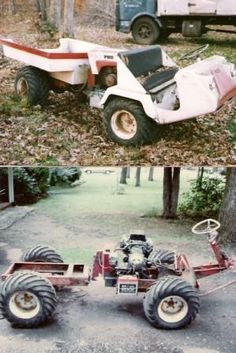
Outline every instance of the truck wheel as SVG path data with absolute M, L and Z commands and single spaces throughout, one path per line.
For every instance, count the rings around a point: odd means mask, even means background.
M 147 293 L 144 300 L 144 310 L 146 317 L 152 325 L 158 328 L 169 329 L 177 329 L 182 328 L 190 324 L 195 319 L 199 309 L 199 297 L 192 285 L 180 278 L 172 276 L 166 276 L 168 277 L 163 277 L 154 285 L 151 288 Z
M 153 250 L 149 256 L 148 259 L 148 261 L 155 265 L 159 263 L 168 264 L 173 264 L 175 261 L 175 252 L 168 250 L 161 249 L 159 250 Z
M 54 248 L 47 246 L 43 246 L 39 245 L 30 249 L 24 254 L 23 259 L 26 262 L 44 262 L 59 263 L 63 263 L 63 261 L 62 257 L 58 254 Z
M 146 115 L 142 107 L 138 102 L 126 99 L 120 98 L 115 98 L 107 104 L 104 110 L 104 126 L 107 132 L 111 139 L 116 142 L 123 145 L 140 145 L 152 142 L 154 136 L 154 132 L 156 124 L 153 120 Z
M 18 327 L 24 327 L 26 328 L 35 327 L 47 321 L 51 316 L 55 309 L 57 300 L 56 299 L 56 293 L 51 283 L 47 279 L 40 277 L 37 273 L 29 272 L 25 272 L 23 273 L 16 273 L 9 277 L 3 284 L 1 292 L 1 300 L 2 315 L 10 322 Z
M 134 23 L 132 27 L 132 35 L 134 39 L 137 44 L 150 45 L 154 44 L 160 39 L 161 35 L 161 31 L 158 25 L 152 18 L 147 17 L 143 17 L 138 19 L 134 22 Z
M 49 93 L 50 85 L 47 73 L 41 70 L 31 66 L 27 66 L 20 69 L 17 73 L 15 81 L 15 90 L 16 94 L 22 98 L 22 100 L 26 100 L 27 104 L 32 105 L 36 105 L 38 104 L 43 105 L 46 103 Z

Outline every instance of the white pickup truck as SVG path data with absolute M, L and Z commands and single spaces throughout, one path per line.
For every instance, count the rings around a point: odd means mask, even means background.
M 136 43 L 143 44 L 153 44 L 173 33 L 181 33 L 187 37 L 198 37 L 210 30 L 205 26 L 210 25 L 231 25 L 236 26 L 236 0 L 117 0 L 116 15 L 116 27 L 117 31 L 127 33 L 131 32 Z

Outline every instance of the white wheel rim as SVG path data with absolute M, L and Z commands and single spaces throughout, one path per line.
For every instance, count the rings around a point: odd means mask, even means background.
M 157 311 L 158 312 L 158 316 L 164 321 L 170 323 L 175 323 L 179 322 L 185 318 L 188 312 L 188 305 L 185 299 L 179 296 L 169 296 L 162 299 L 162 300 L 158 306 Z
M 25 97 L 27 97 L 28 92 L 29 88 L 28 83 L 25 79 L 26 78 L 21 77 L 17 82 L 16 87 L 16 91 L 18 95 L 24 98 Z
M 137 122 L 134 116 L 129 112 L 125 110 L 119 110 L 112 115 L 111 122 L 111 127 L 116 136 L 117 136 L 122 139 L 127 140 L 128 140 L 134 137 L 137 132 Z
M 31 319 L 37 315 L 39 313 L 41 306 L 40 302 L 36 295 L 31 292 L 27 291 L 18 291 L 11 296 L 9 303 L 9 308 L 13 315 L 14 315 L 19 318 L 24 319 Z

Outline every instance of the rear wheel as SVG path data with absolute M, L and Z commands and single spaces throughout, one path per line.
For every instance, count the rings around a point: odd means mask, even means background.
M 162 278 L 148 291 L 144 300 L 144 311 L 147 318 L 152 325 L 158 328 L 169 329 L 177 329 L 182 328 L 190 324 L 195 319 L 199 309 L 199 296 L 191 284 L 180 278 L 170 276 Z
M 63 259 L 62 258 L 53 247 L 38 245 L 40 246 L 36 246 L 28 250 L 23 257 L 23 260 L 26 262 L 46 262 L 59 263 L 63 263 Z
M 4 281 L 1 292 L 0 305 L 3 317 L 12 323 L 19 327 L 24 327 L 26 328 L 35 327 L 47 321 L 51 316 L 55 309 L 57 300 L 56 299 L 56 293 L 51 283 L 47 279 L 43 278 L 36 273 L 30 272 L 26 272 L 22 273 L 18 273 L 14 274 Z
M 21 99 L 26 101 L 27 104 L 32 105 L 36 105 L 38 104 L 43 105 L 47 102 L 48 94 L 49 96 L 50 85 L 48 75 L 46 72 L 31 66 L 27 66 L 20 69 L 17 73 L 15 81 L 15 89 L 16 93 Z
M 159 26 L 158 25 L 152 18 L 148 17 L 144 17 L 137 19 L 134 23 L 132 27 L 132 35 L 136 43 L 146 45 L 150 45 L 155 44 L 160 38 L 161 40 L 161 31 Z
M 149 256 L 148 260 L 154 265 L 160 264 L 173 264 L 175 261 L 175 252 L 168 250 L 161 249 L 159 250 L 153 250 Z
M 112 140 L 120 144 L 125 145 L 140 145 L 150 143 L 152 142 L 154 135 L 154 131 L 157 124 L 146 115 L 142 107 L 138 102 L 122 98 L 115 98 L 107 104 L 104 110 L 104 126 L 108 134 Z

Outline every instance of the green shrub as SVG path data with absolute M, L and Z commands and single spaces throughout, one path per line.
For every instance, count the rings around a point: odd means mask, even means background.
M 183 200 L 179 208 L 180 212 L 185 216 L 195 218 L 205 217 L 203 218 L 212 217 L 217 217 L 222 203 L 224 192 L 225 184 L 223 180 L 218 178 L 203 177 L 205 178 L 193 180 L 191 182 L 191 188 L 188 192 L 183 195 Z
M 72 167 L 68 168 L 56 167 L 50 169 L 50 173 L 49 182 L 50 186 L 63 185 L 71 186 L 75 181 L 79 180 L 81 175 L 81 170 L 78 168 L 74 168 Z
M 41 198 L 47 195 L 48 187 L 49 189 L 48 180 L 48 172 L 47 168 L 34 168 L 14 167 L 13 171 L 14 179 L 14 183 L 15 203 L 19 205 L 30 204 L 36 202 Z M 8 177 L 7 168 L 0 168 L 0 178 L 1 188 L 4 189 L 4 194 L 0 197 L 3 202 L 8 202 Z
M 37 184 L 37 188 L 39 189 L 39 193 L 42 194 L 47 194 L 49 187 L 49 168 L 37 167 L 33 168 L 26 168 L 26 169 L 28 173 L 32 178 L 36 180 Z
M 20 167 L 18 168 L 14 168 L 14 180 L 15 198 L 17 204 L 30 204 L 36 202 L 41 198 L 46 196 L 49 186 L 48 182 L 48 178 L 49 174 L 47 168 L 24 168 Z

